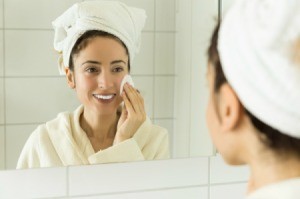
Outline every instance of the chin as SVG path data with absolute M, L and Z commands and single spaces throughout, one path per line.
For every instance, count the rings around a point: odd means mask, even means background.
M 237 166 L 246 164 L 246 163 L 243 159 L 239 158 L 236 154 L 223 154 L 221 153 L 222 156 L 225 162 L 230 165 Z

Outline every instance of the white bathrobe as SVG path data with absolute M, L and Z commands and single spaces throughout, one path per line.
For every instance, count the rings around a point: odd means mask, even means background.
M 79 106 L 73 113 L 61 113 L 53 120 L 39 126 L 31 135 L 27 141 L 22 151 L 18 161 L 17 168 L 51 167 L 56 166 L 83 165 L 105 163 L 122 162 L 148 160 L 169 158 L 168 134 L 166 129 L 152 124 L 149 118 L 142 124 L 133 137 L 109 148 L 95 152 L 86 134 L 80 126 L 79 119 L 83 111 L 83 106 Z
M 291 179 L 276 183 L 263 187 L 254 192 L 249 195 L 246 199 L 299 199 L 300 197 L 300 178 L 295 178 Z

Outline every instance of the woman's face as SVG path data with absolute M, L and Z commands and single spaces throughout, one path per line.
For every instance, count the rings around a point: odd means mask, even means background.
M 112 38 L 102 37 L 99 36 L 92 39 L 85 48 L 78 53 L 74 58 L 74 69 L 73 76 L 75 88 L 78 97 L 81 103 L 84 105 L 85 109 L 101 115 L 114 114 L 122 101 L 120 94 L 120 85 L 123 78 L 128 72 L 128 55 L 126 54 L 126 50 L 119 42 Z

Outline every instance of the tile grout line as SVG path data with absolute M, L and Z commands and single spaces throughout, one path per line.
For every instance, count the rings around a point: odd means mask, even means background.
M 211 164 L 210 160 L 212 159 L 210 157 L 206 157 L 208 158 L 208 199 L 210 199 L 211 185 L 210 176 L 211 172 L 210 174 L 211 171 L 211 167 L 210 169 Z
M 155 55 L 156 49 L 156 33 L 157 35 L 156 30 L 157 29 L 156 27 L 157 23 L 156 25 L 156 17 L 157 19 L 156 13 L 157 15 L 156 6 L 156 0 L 154 0 L 154 26 L 153 43 L 153 72 L 152 70 L 153 74 L 153 78 L 152 87 L 153 85 L 152 92 L 153 92 L 152 99 L 153 104 L 152 111 L 152 118 L 155 118 L 155 103 L 156 105 L 155 100 L 155 94 L 156 88 L 155 90 L 156 82 L 156 73 L 155 75 L 156 69 L 155 71 L 156 63 L 156 53 Z
M 190 19 L 191 17 L 190 24 L 191 22 L 190 27 L 190 52 L 191 52 L 193 52 L 192 45 L 192 38 L 193 34 L 192 31 L 193 17 L 192 13 L 193 11 L 192 7 L 193 1 L 190 1 Z M 189 101 L 191 102 L 192 92 L 192 80 L 191 76 L 192 72 L 192 60 L 193 58 L 192 53 L 191 54 L 189 62 L 190 69 L 189 84 Z M 188 128 L 188 133 L 189 131 L 188 138 L 188 156 L 191 157 L 191 129 L 191 124 L 189 121 Z M 192 120 L 191 119 L 191 103 L 190 104 L 189 102 L 188 109 L 189 111 L 188 118 L 189 116 L 188 121 Z
M 7 135 L 6 116 L 6 75 L 5 77 L 6 73 L 5 66 L 6 66 L 5 51 L 5 15 L 5 1 L 3 0 L 2 3 L 3 11 L 2 15 L 3 19 L 2 18 L 3 26 L 3 36 L 2 34 L 3 44 L 2 48 L 3 50 L 3 63 L 2 61 L 3 67 L 3 88 L 3 102 L 4 108 L 3 112 L 4 120 L 4 167 L 6 170 L 7 166 Z
M 174 119 L 172 121 L 172 138 L 169 140 L 172 140 L 172 142 L 171 146 L 169 146 L 171 153 L 173 152 L 175 147 L 174 146 L 174 138 L 175 140 L 174 131 L 175 117 L 176 119 L 175 112 L 175 93 L 176 87 L 175 89 L 176 74 L 176 39 L 177 35 L 178 34 L 174 33 L 173 38 L 173 45 L 174 43 L 173 52 L 173 73 L 175 74 L 173 78 L 173 87 L 172 85 L 173 91 L 173 95 L 172 104 L 173 102 L 172 109 L 172 115 Z M 179 1 L 175 0 L 174 3 L 174 29 L 176 33 L 177 27 L 176 29 L 176 24 L 177 2 Z M 170 155 L 172 158 L 173 154 L 172 155 L 170 153 Z

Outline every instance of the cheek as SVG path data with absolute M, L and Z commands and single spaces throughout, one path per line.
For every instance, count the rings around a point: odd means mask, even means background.
M 207 106 L 206 115 L 206 120 L 208 128 L 210 133 L 212 133 L 213 119 L 212 120 L 213 116 L 213 109 L 211 100 L 210 98 Z
M 214 143 L 216 142 L 218 129 L 219 129 L 219 124 L 218 119 L 216 113 L 216 112 L 213 101 L 211 95 L 207 106 L 206 115 L 206 120 L 208 129 L 211 137 Z
M 116 78 L 115 83 L 118 93 L 120 94 L 120 89 L 122 81 L 125 75 L 129 74 L 127 73 L 125 74 L 120 76 Z
M 75 79 L 76 87 L 77 89 L 81 89 L 88 90 L 90 89 L 98 86 L 97 81 L 95 79 L 86 77 L 82 75 L 78 75 L 78 77 L 77 75 Z

